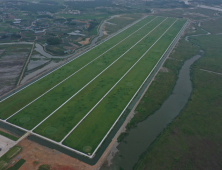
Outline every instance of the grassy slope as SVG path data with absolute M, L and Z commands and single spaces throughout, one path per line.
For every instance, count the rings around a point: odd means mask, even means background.
M 124 42 L 104 55 L 104 56 L 97 60 L 93 62 L 85 68 L 57 87 L 48 93 L 39 100 L 32 104 L 10 119 L 9 121 L 18 125 L 29 129 L 34 127 L 38 123 L 48 115 L 54 111 L 56 109 L 64 102 L 74 94 L 92 79 L 116 59 L 127 50 L 136 42 L 132 41 L 135 39 L 135 36 L 132 36 Z M 20 122 L 19 119 L 25 116 L 29 116 L 33 119 L 31 121 L 25 124 Z M 143 31 L 145 36 L 146 32 L 147 34 L 146 30 L 147 26 Z M 77 96 L 76 96 L 74 100 L 78 99 L 81 97 Z M 142 36 L 143 35 L 137 37 L 138 41 Z M 118 65 L 119 61 L 118 61 L 114 65 Z M 62 107 L 62 114 L 64 114 L 64 111 Z M 102 63 L 102 65 L 98 65 L 98 63 Z M 157 24 L 161 21 L 159 21 L 155 24 Z M 30 115 L 30 112 L 32 112 L 32 115 Z M 150 27 L 156 27 L 154 26 L 150 25 L 152 26 Z M 33 108 L 35 108 L 34 112 Z M 75 84 L 72 83 L 75 82 Z M 85 88 L 84 91 L 86 91 Z
M 37 132 L 52 138 L 55 140 L 61 140 L 61 137 L 64 137 L 81 119 L 85 115 L 102 97 L 121 77 L 138 59 L 147 49 L 140 45 L 146 43 L 148 47 L 152 45 L 161 34 L 161 32 L 164 32 L 175 19 L 171 19 L 171 20 L 167 21 L 160 27 L 153 32 L 146 38 L 133 48 L 131 50 L 112 66 L 108 69 L 76 96 L 71 100 L 61 109 L 57 112 L 37 129 L 36 132 Z M 44 131 L 47 126 L 54 126 L 58 129 L 56 135 L 50 135 L 44 134 Z M 151 26 L 152 28 L 141 30 L 141 36 L 146 35 L 148 31 L 156 26 Z M 132 40 L 134 45 L 138 39 L 136 41 L 137 33 Z M 96 62 L 92 67 L 98 67 Z M 126 61 L 129 57 L 131 60 Z
M 205 50 L 205 56 L 195 63 L 192 68 L 192 78 L 194 89 L 187 105 L 176 119 L 171 123 L 167 129 L 165 129 L 157 139 L 144 154 L 134 169 L 221 169 L 222 167 L 221 153 L 222 149 L 221 144 L 222 140 L 221 131 L 222 127 L 221 123 L 222 119 L 221 115 L 222 105 L 222 96 L 221 92 L 222 76 L 215 74 L 199 70 L 202 69 L 209 70 L 222 73 L 221 65 L 222 59 L 220 55 L 222 51 L 222 40 L 221 36 L 209 35 L 211 36 L 203 36 L 192 38 L 191 42 L 200 45 L 201 48 Z
M 61 68 L 42 79 L 21 91 L 4 101 L 0 103 L 0 117 L 1 119 L 5 119 L 12 114 L 24 106 L 55 85 L 60 82 L 66 77 L 67 77 L 74 72 L 98 56 L 121 40 L 126 37 L 137 29 L 138 29 L 137 25 L 142 26 L 148 19 L 146 19 L 129 28 L 125 31 L 116 36 L 97 47 L 91 50 L 87 53 L 76 59 L 65 66 Z M 26 95 L 28 94 L 33 94 L 31 95 Z
M 78 150 L 83 151 L 84 146 L 91 146 L 94 152 L 94 150 L 113 124 L 129 101 L 157 62 L 164 52 L 169 45 L 175 37 L 185 22 L 184 20 L 179 20 L 153 47 L 137 64 L 106 97 L 92 112 L 72 133 L 63 143 Z M 133 85 L 126 87 L 127 83 L 133 83 Z

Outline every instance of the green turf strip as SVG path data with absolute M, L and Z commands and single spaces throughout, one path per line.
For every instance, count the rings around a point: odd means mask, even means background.
M 14 95 L 2 102 L 0 102 L 0 117 L 1 119 L 5 119 L 20 109 L 39 96 L 51 88 L 76 71 L 95 58 L 100 55 L 105 51 L 107 50 L 120 41 L 125 38 L 139 28 L 149 21 L 154 18 L 153 16 L 149 16 L 116 36 L 107 41 L 78 58 L 74 60 L 68 64 L 40 80 L 30 86 L 26 88 Z
M 27 161 L 23 159 L 20 159 L 15 165 L 7 169 L 10 170 L 19 170 L 22 165 Z
M 80 89 L 97 75 L 109 65 L 126 51 L 139 40 L 163 20 L 163 18 L 157 18 L 153 23 L 148 25 L 142 29 L 141 28 L 140 36 L 136 34 L 131 37 L 120 45 L 115 48 L 111 50 L 105 55 L 99 59 L 93 62 L 85 68 L 63 83 L 29 106 L 8 120 L 10 122 L 27 129 L 31 129 L 40 122 L 47 116 L 51 113 L 67 100 Z M 31 119 L 28 123 L 23 123 L 19 120 L 23 117 L 25 117 L 30 115 Z M 126 70 L 131 65 L 127 64 L 126 67 L 119 66 Z M 166 25 L 170 24 L 166 21 L 175 20 L 173 19 L 169 19 L 165 21 Z M 112 67 L 115 67 L 120 61 L 119 59 Z M 162 27 L 158 27 L 158 29 L 164 29 L 164 24 Z M 98 63 L 105 63 L 102 65 L 98 65 Z M 135 52 L 135 57 L 137 57 L 137 52 Z M 152 36 L 151 35 L 149 39 L 152 40 Z M 133 64 L 133 60 L 129 61 Z M 125 59 L 123 63 L 126 63 Z M 157 33 L 160 31 L 156 31 Z M 112 86 L 112 82 L 110 85 Z M 74 97 L 77 98 L 79 97 Z
M 175 20 L 171 18 L 165 21 L 162 25 L 154 30 L 152 34 L 143 40 L 139 43 L 126 54 L 117 62 L 102 74 L 94 81 L 65 105 L 55 113 L 35 130 L 35 132 L 48 137 L 54 140 L 59 141 L 73 128 L 102 97 L 127 71 L 140 57 L 163 33 Z M 58 130 L 57 129 L 57 133 L 52 135 L 46 134 L 44 129 L 49 126 L 56 126 Z M 127 61 L 124 59 L 129 57 L 133 60 Z
M 127 75 L 106 97 L 92 112 L 71 134 L 63 143 L 66 145 L 78 150 L 87 153 L 82 149 L 86 146 L 91 146 L 93 150 L 89 152 L 92 153 L 115 121 L 129 101 L 144 80 L 157 62 L 176 35 L 180 30 L 185 22 L 184 20 L 179 20 L 162 38 L 144 57 Z M 134 85 L 128 88 L 125 84 L 128 82 L 133 82 Z

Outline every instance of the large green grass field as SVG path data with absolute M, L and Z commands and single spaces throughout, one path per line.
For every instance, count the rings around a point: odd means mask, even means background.
M 147 77 L 186 22 L 186 20 L 182 19 L 160 17 L 148 16 L 120 33 L 68 63 L 16 93 L 0 102 L 0 118 L 25 129 L 30 130 L 42 136 L 60 143 L 84 153 L 91 154 L 93 153 L 112 127 L 127 105 L 135 95 L 143 82 Z

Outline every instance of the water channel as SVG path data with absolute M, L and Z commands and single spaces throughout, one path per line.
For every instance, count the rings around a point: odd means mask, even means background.
M 117 146 L 118 151 L 112 160 L 112 164 L 109 166 L 104 165 L 100 170 L 119 170 L 121 166 L 121 168 L 125 170 L 132 170 L 134 166 L 138 161 L 141 155 L 151 144 L 157 137 L 172 121 L 180 112 L 185 106 L 191 94 L 192 90 L 192 84 L 190 74 L 190 68 L 192 64 L 202 56 L 205 54 L 202 50 L 199 53 L 199 54 L 186 61 L 181 69 L 179 74 L 178 79 L 172 93 L 168 98 L 162 105 L 160 109 L 156 111 L 153 115 L 149 116 L 146 120 L 138 124 L 136 128 L 134 128 L 129 131 L 129 135 L 125 137 L 123 141 Z

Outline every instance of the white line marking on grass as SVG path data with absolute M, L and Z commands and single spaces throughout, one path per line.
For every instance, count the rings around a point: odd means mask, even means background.
M 61 144 L 55 141 L 40 135 L 28 130 L 13 124 L 5 121 L 5 120 L 0 119 L 0 123 L 1 122 L 5 123 L 11 126 L 19 129 L 26 132 L 36 136 L 47 141 L 51 142 L 64 148 L 75 152 L 79 154 L 87 157 L 90 158 L 90 156 L 84 153 L 69 147 Z M 16 142 L 21 141 L 19 140 L 23 137 L 22 136 L 16 141 Z
M 54 70 L 51 71 L 45 75 L 39 78 L 33 82 L 17 91 L 5 98 L 0 101 L 0 103 L 12 96 L 16 94 L 26 88 L 38 81 L 42 79 L 48 75 L 54 72 L 64 66 L 76 59 L 80 57 L 93 49 L 101 45 L 112 38 L 124 31 L 126 30 L 137 23 L 141 21 L 147 17 L 149 16 L 146 16 L 140 19 L 141 20 L 136 21 L 131 24 L 120 30 L 115 34 L 111 36 L 102 42 L 86 51 L 81 54 L 78 55 L 80 56 L 77 56 L 64 64 L 60 66 Z
M 13 114 L 6 119 L 4 120 L 8 120 L 9 119 L 21 111 L 27 107 L 31 104 L 35 102 L 35 101 L 39 99 L 46 94 L 61 84 L 70 78 L 77 73 L 90 64 L 102 56 L 106 53 L 108 52 L 115 47 L 124 41 L 128 38 L 130 37 L 138 31 L 149 24 L 150 23 L 158 17 L 156 17 L 150 21 L 146 24 L 141 27 L 137 30 L 128 36 L 124 39 L 122 40 L 118 43 L 106 51 L 94 59 L 78 70 L 72 74 L 56 85 L 41 95 L 29 103 Z
M 26 132 L 30 131 L 19 126 L 13 124 L 9 122 L 8 122 L 5 120 L 0 119 L 0 121 L 7 124 L 17 128 Z
M 149 49 L 140 57 L 128 71 L 120 78 L 108 92 L 103 96 L 91 110 L 84 116 L 72 130 L 59 142 L 61 143 L 76 129 L 89 114 L 95 109 L 106 96 L 110 93 L 123 78 L 129 73 L 140 60 L 144 57 L 157 42 L 162 38 L 171 27 L 175 24 L 178 19 L 176 19 L 170 27 L 161 35 Z
M 165 19 L 152 30 L 141 39 L 135 44 L 125 52 L 118 58 L 106 68 L 95 77 L 89 82 L 85 85 L 78 91 L 66 101 L 55 110 L 43 120 L 37 125 L 31 130 L 33 131 L 35 129 L 40 125 L 52 115 L 62 107 L 74 97 L 86 87 L 98 77 L 110 67 L 116 62 L 123 56 L 127 53 L 133 48 L 140 42 L 145 38 L 153 31 L 163 23 L 167 18 Z
M 178 37 L 178 35 L 179 35 L 183 32 L 187 25 L 188 25 L 189 21 L 187 21 L 181 29 L 174 39 L 168 47 L 162 56 L 154 67 L 151 71 L 147 77 L 141 85 L 137 91 L 126 106 L 122 112 L 114 123 L 105 136 L 94 151 L 90 157 L 91 158 L 93 158 L 95 154 L 104 141 L 107 137 L 116 124 L 127 108 L 132 101 L 143 86 L 144 84 L 147 80 L 151 74 L 157 66 L 164 56 L 168 50 L 174 42 Z

